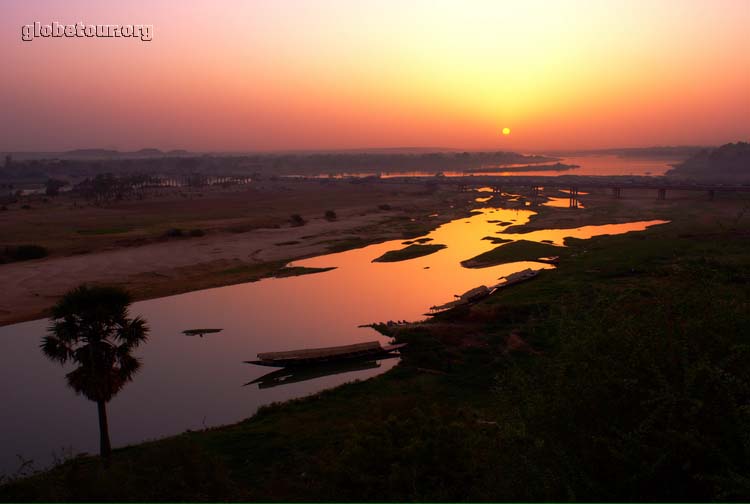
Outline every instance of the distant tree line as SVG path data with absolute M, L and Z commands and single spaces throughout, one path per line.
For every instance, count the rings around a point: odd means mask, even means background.
M 454 170 L 458 171 L 476 169 L 489 165 L 553 162 L 558 159 L 536 155 L 525 155 L 512 152 L 497 151 L 493 152 L 440 152 L 418 153 L 320 153 L 298 154 L 260 154 L 240 156 L 167 156 L 136 158 L 54 159 L 15 160 L 7 155 L 4 167 L 0 171 L 0 181 L 18 181 L 43 183 L 49 179 L 92 179 L 99 175 L 110 174 L 117 176 L 140 174 L 171 176 L 182 176 L 191 175 L 251 177 L 255 179 L 291 174 L 304 175 L 337 174 L 351 172 L 426 171 L 435 173 Z

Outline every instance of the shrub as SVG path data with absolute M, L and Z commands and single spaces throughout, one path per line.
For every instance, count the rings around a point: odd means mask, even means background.
M 7 246 L 0 255 L 0 263 L 30 260 L 42 258 L 48 255 L 47 249 L 41 246 L 35 245 L 21 245 L 17 246 Z
M 332 221 L 337 219 L 337 215 L 335 211 L 331 210 L 327 210 L 324 215 L 325 219 Z
M 293 226 L 303 226 L 306 222 L 302 217 L 302 216 L 298 214 L 294 214 L 290 216 L 290 221 Z
M 189 231 L 189 236 L 194 237 L 201 237 L 205 235 L 205 233 L 203 230 L 199 229 L 193 229 Z
M 382 204 L 377 207 L 381 210 L 386 211 L 388 211 L 392 209 L 392 207 L 388 204 Z
M 184 236 L 183 232 L 181 229 L 177 228 L 171 228 L 166 231 L 165 236 L 170 237 L 180 237 Z

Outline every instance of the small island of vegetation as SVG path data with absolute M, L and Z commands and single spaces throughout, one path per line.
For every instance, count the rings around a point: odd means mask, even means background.
M 395 262 L 407 260 L 428 255 L 436 252 L 447 247 L 446 245 L 440 244 L 429 244 L 425 245 L 417 244 L 413 244 L 399 250 L 389 251 L 372 261 L 375 262 Z
M 561 247 L 553 245 L 525 240 L 519 240 L 514 242 L 502 245 L 462 262 L 462 266 L 469 268 L 480 268 L 492 266 L 500 264 L 521 261 L 532 261 L 539 257 L 560 254 Z

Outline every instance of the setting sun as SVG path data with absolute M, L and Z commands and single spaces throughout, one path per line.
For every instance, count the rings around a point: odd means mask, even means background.
M 510 128 L 506 127 L 502 129 L 502 134 L 508 136 L 511 132 Z

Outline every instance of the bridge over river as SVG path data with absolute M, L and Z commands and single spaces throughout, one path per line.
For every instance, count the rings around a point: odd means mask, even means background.
M 579 192 L 594 189 L 611 191 L 613 198 L 621 199 L 630 191 L 653 191 L 657 199 L 666 200 L 669 191 L 692 191 L 705 193 L 710 201 L 719 193 L 750 192 L 750 184 L 724 183 L 711 183 L 666 177 L 632 176 L 502 176 L 483 175 L 482 176 L 428 177 L 394 177 L 380 180 L 399 182 L 412 182 L 430 180 L 445 184 L 455 185 L 462 190 L 470 190 L 481 187 L 490 187 L 494 193 L 501 193 L 508 189 L 527 188 L 535 199 L 540 198 L 544 190 L 550 188 L 568 191 L 570 208 L 577 208 Z

